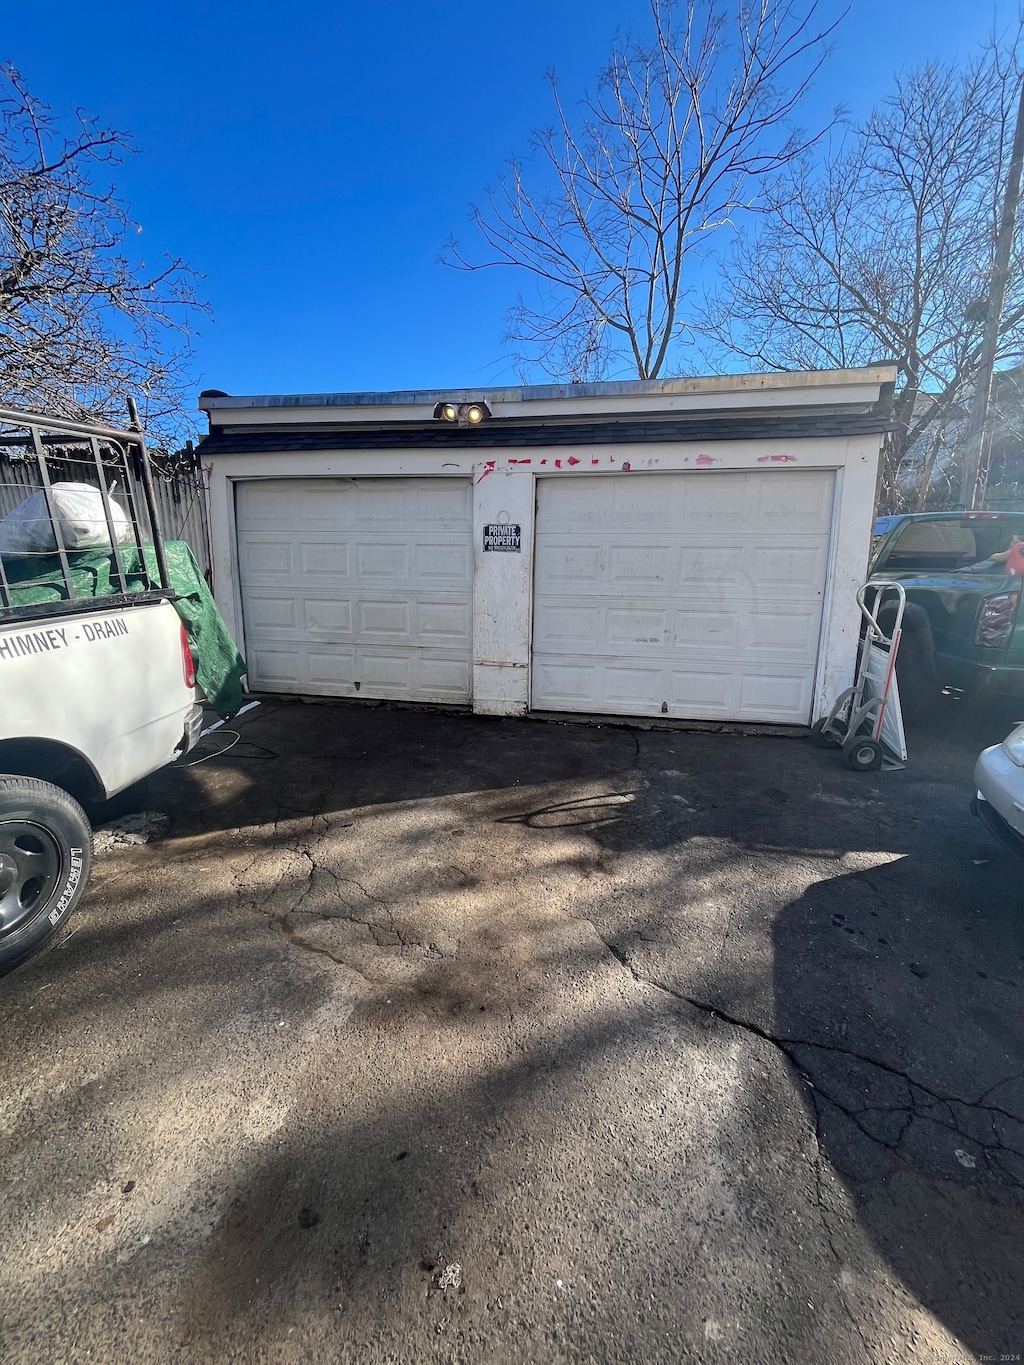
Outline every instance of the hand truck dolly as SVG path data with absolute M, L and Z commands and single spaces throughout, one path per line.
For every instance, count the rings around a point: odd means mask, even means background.
M 821 719 L 812 727 L 812 733 L 821 747 L 841 747 L 846 765 L 857 772 L 878 770 L 887 761 L 889 767 L 902 766 L 908 757 L 896 673 L 896 663 L 906 602 L 905 590 L 901 584 L 879 579 L 869 581 L 858 590 L 857 599 L 863 619 L 854 685 L 842 692 L 828 716 Z M 878 624 L 883 604 L 886 608 L 886 627 Z M 890 626 L 888 610 L 894 608 Z

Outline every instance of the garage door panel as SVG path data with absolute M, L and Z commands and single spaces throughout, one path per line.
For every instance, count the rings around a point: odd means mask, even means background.
M 778 712 L 794 712 L 810 707 L 811 684 L 805 675 L 792 675 L 745 673 L 740 679 L 740 705 L 744 710 L 762 706 Z
M 663 668 L 656 662 L 646 667 L 635 664 L 606 664 L 603 669 L 603 689 L 612 703 L 617 706 L 640 706 L 649 713 L 659 707 L 662 688 Z
M 357 631 L 361 637 L 384 635 L 394 637 L 397 642 L 406 642 L 410 635 L 410 603 L 406 601 L 358 601 L 357 606 Z
M 307 658 L 299 665 L 305 676 L 303 691 L 354 698 L 371 696 L 386 700 L 402 700 L 413 685 L 430 690 L 433 700 L 457 704 L 464 699 L 470 684 L 470 666 L 468 661 L 449 658 L 438 652 L 427 652 L 413 661 L 403 652 L 360 647 L 326 652 L 315 646 L 309 649 Z M 357 678 L 362 685 L 358 688 L 354 685 Z
M 712 667 L 706 666 L 701 668 L 668 670 L 663 689 L 668 705 L 667 714 L 679 718 L 718 718 L 727 716 L 732 709 L 731 699 L 736 690 L 736 675 L 729 669 L 717 671 Z
M 671 643 L 675 646 L 708 651 L 718 649 L 731 654 L 740 646 L 741 624 L 736 614 L 724 610 L 710 611 L 692 611 L 678 608 L 674 614 L 674 626 Z
M 331 539 L 302 544 L 299 548 L 299 576 L 313 576 L 317 577 L 328 575 L 338 579 L 347 579 L 350 574 L 350 554 L 351 548 L 348 542 Z
M 803 658 L 816 649 L 821 615 L 811 610 L 801 612 L 760 612 L 751 620 L 746 639 L 746 648 L 760 653 L 783 654 L 796 651 Z
M 536 708 L 703 719 L 744 719 L 807 723 L 817 658 L 833 499 L 833 474 L 819 471 L 770 470 L 753 472 L 649 474 L 540 481 L 536 528 L 533 703 Z
M 342 695 L 358 695 L 352 684 L 353 677 L 358 671 L 356 659 L 357 651 L 353 648 L 332 648 L 328 653 L 318 644 L 297 652 L 296 675 L 302 677 L 305 683 L 315 686 L 320 690 L 339 690 Z
M 260 594 L 254 596 L 252 600 L 251 617 L 257 626 L 272 628 L 279 627 L 294 629 L 297 623 L 297 603 L 293 597 L 278 597 Z
M 468 696 L 471 686 L 471 669 L 468 661 L 434 656 L 427 654 L 420 663 L 420 674 L 422 683 L 442 699 L 455 702 Z
M 281 480 L 266 481 L 259 480 L 245 483 L 245 521 L 247 532 L 252 533 L 262 530 L 274 531 L 281 525 L 282 519 L 292 520 L 298 513 L 299 486 L 292 484 L 284 486 Z
M 471 490 L 468 481 L 441 479 L 407 481 L 407 486 L 412 504 L 411 511 L 417 521 L 428 521 L 442 526 L 446 524 L 453 530 L 460 530 L 472 513 L 472 503 Z
M 299 651 L 294 648 L 284 648 L 277 650 L 264 647 L 258 647 L 248 652 L 248 660 L 250 672 L 266 681 L 286 686 L 291 684 L 299 667 L 298 657 Z
M 316 481 L 298 493 L 283 491 L 285 501 L 281 510 L 292 523 L 314 524 L 323 523 L 328 526 L 339 524 L 339 500 L 333 488 L 319 487 L 315 486 L 321 481 Z M 273 492 L 273 485 L 267 485 L 267 493 Z
M 650 585 L 663 585 L 671 578 L 673 552 L 671 546 L 665 545 L 654 546 L 632 545 L 616 546 L 612 545 L 608 558 L 609 577 L 612 583 L 627 583 L 635 586 Z
M 555 540 L 551 544 L 538 545 L 536 549 L 536 571 L 543 580 L 554 586 L 560 582 L 586 584 L 603 579 L 605 573 L 602 548 L 595 544 L 576 545 Z
M 412 681 L 410 671 L 411 661 L 406 651 L 396 652 L 377 651 L 364 647 L 359 650 L 363 687 L 375 689 L 396 689 L 403 692 L 409 689 Z
M 461 645 L 470 639 L 472 628 L 470 605 L 462 603 L 418 602 L 415 607 L 416 628 L 415 635 L 419 642 L 444 644 L 454 641 Z
M 391 479 L 266 480 L 237 485 L 236 504 L 243 611 L 252 685 L 299 693 L 463 703 L 470 698 L 472 641 L 472 499 L 469 479 Z
M 292 572 L 292 547 L 290 543 L 277 539 L 266 539 L 261 537 L 248 540 L 240 547 L 240 565 L 243 575 L 253 576 L 263 574 L 275 576 L 288 575 Z
M 791 591 L 805 589 L 817 591 L 823 579 L 826 563 L 826 548 L 819 546 L 803 547 L 793 546 L 765 547 L 753 547 L 750 551 L 751 577 L 755 582 L 767 585 L 780 585 Z
M 719 525 L 731 532 L 738 519 L 745 522 L 757 513 L 751 503 L 749 487 L 737 487 L 730 499 L 723 499 L 720 488 L 716 486 L 720 478 L 729 476 L 717 476 L 710 474 L 683 476 L 688 479 L 682 501 L 682 514 L 686 520 Z
M 314 599 L 306 598 L 303 603 L 304 609 L 303 615 L 307 631 L 317 635 L 329 634 L 351 638 L 352 634 L 352 615 L 353 603 L 348 600 L 341 601 L 333 599 Z
M 684 544 L 680 547 L 678 563 L 674 579 L 675 585 L 703 591 L 710 582 L 724 584 L 739 582 L 743 580 L 743 557 L 746 548 L 741 540 L 730 544 Z
M 590 642 L 596 645 L 601 641 L 602 615 L 600 608 L 574 604 L 564 606 L 548 603 L 543 604 L 537 603 L 534 626 L 535 641 L 539 644 L 546 642 Z
M 472 570 L 470 546 L 463 542 L 448 544 L 419 544 L 414 547 L 416 577 L 422 580 L 428 579 L 439 584 L 449 582 L 458 587 L 471 579 Z
M 606 695 L 612 702 L 631 703 L 653 695 L 660 668 L 645 670 L 636 666 L 614 670 L 602 662 L 576 662 L 566 659 L 541 665 L 541 683 L 546 705 L 551 709 L 589 710 L 593 696 Z
M 409 577 L 409 547 L 405 544 L 393 542 L 369 542 L 363 541 L 357 545 L 357 576 L 361 579 L 386 579 L 405 584 Z
M 605 612 L 603 637 L 605 642 L 611 645 L 626 645 L 663 644 L 667 634 L 669 613 L 666 609 L 632 609 L 610 608 Z
M 831 519 L 834 485 L 833 478 L 818 471 L 797 471 L 785 470 L 780 481 L 770 474 L 754 486 L 754 506 L 756 519 L 768 529 L 782 521 L 797 533 L 801 528 L 801 523 L 815 535 L 823 524 L 827 525 Z
M 580 663 L 567 659 L 536 659 L 534 666 L 533 686 L 535 691 L 541 699 L 534 702 L 535 706 L 557 709 L 586 710 L 585 704 L 595 694 L 598 684 L 597 675 L 600 665 L 596 663 Z

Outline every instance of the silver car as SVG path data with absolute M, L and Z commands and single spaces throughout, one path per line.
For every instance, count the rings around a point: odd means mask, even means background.
M 985 749 L 977 760 L 974 776 L 976 791 L 973 808 L 994 836 L 1006 847 L 1024 858 L 1024 723 L 1016 726 L 1002 743 Z

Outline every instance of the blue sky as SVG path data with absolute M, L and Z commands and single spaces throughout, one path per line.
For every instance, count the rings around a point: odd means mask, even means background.
M 467 207 L 497 175 L 509 153 L 526 150 L 530 131 L 550 121 L 550 97 L 543 72 L 553 66 L 568 101 L 592 85 L 617 29 L 643 26 L 647 0 L 522 0 L 505 5 L 426 0 L 422 3 L 327 4 L 324 0 L 151 4 L 110 0 L 98 7 L 53 0 L 47 6 L 8 5 L 0 53 L 20 67 L 34 93 L 58 107 L 76 104 L 131 132 L 141 152 L 119 171 L 118 184 L 144 229 L 140 248 L 153 259 L 164 249 L 186 256 L 206 277 L 201 289 L 214 311 L 196 344 L 199 384 L 241 393 L 481 385 L 515 378 L 502 342 L 504 314 L 522 285 L 508 272 L 459 274 L 436 262 L 449 233 L 471 242 Z M 840 100 L 861 114 L 884 93 L 893 71 L 931 58 L 954 60 L 971 51 L 992 19 L 1011 20 L 1016 5 L 977 6 L 969 0 L 854 0 L 803 120 L 810 126 Z

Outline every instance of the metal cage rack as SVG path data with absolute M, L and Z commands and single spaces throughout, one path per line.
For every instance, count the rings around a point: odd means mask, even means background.
M 66 546 L 53 496 L 54 475 L 92 485 L 100 492 L 110 547 L 112 578 L 120 591 L 102 596 L 103 606 L 128 606 L 173 596 L 162 537 L 149 454 L 141 427 L 126 431 L 78 422 L 67 418 L 0 408 L 0 516 L 5 515 L 32 493 L 43 492 L 55 542 L 54 551 L 38 552 L 39 557 L 58 562 L 66 598 L 46 605 L 45 614 L 68 613 L 96 606 L 97 597 L 77 594 L 70 556 L 76 552 Z M 27 619 L 40 615 L 41 607 L 14 605 L 14 595 L 4 557 L 0 554 L 0 621 Z M 114 488 L 119 490 L 118 510 L 127 517 L 139 567 L 126 567 L 124 551 L 131 545 L 119 545 L 112 500 Z M 156 568 L 155 576 L 147 564 L 145 548 L 151 545 Z M 129 574 L 137 583 L 141 576 L 145 585 L 139 590 L 129 589 Z M 129 414 L 137 422 L 136 406 L 129 399 Z

